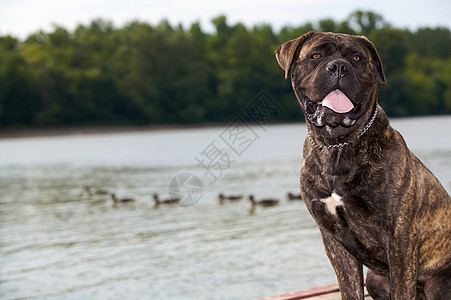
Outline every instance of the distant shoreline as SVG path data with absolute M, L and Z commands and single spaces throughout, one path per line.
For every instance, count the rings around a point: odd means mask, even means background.
M 228 126 L 231 122 L 206 122 L 208 123 L 185 124 L 176 123 L 172 124 L 136 125 L 119 125 L 103 126 L 69 127 L 35 128 L 5 129 L 0 129 L 0 139 L 26 138 L 31 137 L 65 136 L 100 134 L 109 134 L 133 132 L 147 132 L 156 131 L 179 130 L 188 129 L 207 128 L 224 127 Z M 286 121 L 269 123 L 268 125 L 302 123 L 302 119 L 298 122 L 292 122 Z M 250 125 L 254 125 L 251 122 Z
M 142 132 L 159 131 L 174 130 L 189 129 L 204 128 L 225 127 L 231 122 L 212 122 L 210 123 L 182 124 L 165 124 L 145 125 L 141 126 L 137 125 L 99 126 L 74 127 L 32 128 L 10 129 L 0 129 L 0 139 L 24 138 L 33 137 L 61 136 L 102 134 L 108 134 L 132 132 Z M 389 117 L 390 121 L 405 119 L 436 118 L 451 118 L 451 115 L 426 115 L 422 116 L 398 117 Z M 278 125 L 287 124 L 304 123 L 303 120 L 288 122 L 290 121 L 275 122 L 269 124 L 271 125 Z
M 161 131 L 167 130 L 199 128 L 216 127 L 224 126 L 228 123 L 201 123 L 197 124 L 172 124 L 150 125 L 139 126 L 137 125 L 111 126 L 74 127 L 48 128 L 33 128 L 11 129 L 0 129 L 0 139 L 2 139 L 36 137 L 57 136 L 83 135 L 100 134 L 108 134 L 132 132 Z

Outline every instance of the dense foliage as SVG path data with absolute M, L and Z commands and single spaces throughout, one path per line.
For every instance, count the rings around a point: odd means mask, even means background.
M 284 27 L 275 33 L 270 25 L 261 25 L 248 28 L 241 23 L 229 25 L 224 15 L 211 20 L 216 30 L 212 33 L 204 32 L 198 23 L 192 24 L 189 29 L 170 25 L 166 20 L 156 26 L 136 21 L 117 29 L 109 22 L 101 19 L 93 21 L 88 25 L 80 25 L 72 32 L 57 26 L 50 32 L 38 32 L 21 41 L 11 36 L 0 36 L 0 127 L 56 126 L 216 122 L 230 121 L 263 90 L 279 103 L 285 112 L 285 120 L 300 120 L 302 116 L 289 82 L 284 80 L 282 71 L 275 60 L 274 51 L 279 44 L 313 30 L 367 35 L 375 44 L 383 61 L 388 83 L 386 87 L 380 88 L 380 102 L 390 116 L 403 116 L 451 113 L 451 31 L 446 28 L 423 28 L 413 32 L 392 27 L 384 22 L 383 18 L 375 13 L 357 11 L 341 24 L 329 19 L 296 27 Z

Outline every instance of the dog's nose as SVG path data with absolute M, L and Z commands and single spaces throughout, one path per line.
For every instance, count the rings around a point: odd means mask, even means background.
M 348 71 L 348 67 L 346 63 L 340 60 L 331 60 L 326 66 L 326 68 L 336 76 L 341 77 L 343 77 Z

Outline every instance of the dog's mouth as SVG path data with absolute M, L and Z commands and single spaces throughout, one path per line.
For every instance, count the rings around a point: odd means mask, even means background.
M 357 119 L 361 116 L 368 92 L 367 90 L 362 100 L 355 104 L 339 89 L 335 89 L 328 94 L 325 98 L 320 101 L 316 102 L 311 101 L 307 96 L 303 90 L 302 94 L 304 103 L 305 113 L 306 116 L 309 121 L 319 127 L 326 125 L 333 127 L 341 126 L 349 127 L 355 124 Z

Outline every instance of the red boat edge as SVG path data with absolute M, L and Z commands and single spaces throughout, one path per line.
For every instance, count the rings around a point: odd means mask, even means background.
M 271 296 L 257 299 L 258 300 L 292 300 L 307 299 L 318 296 L 333 293 L 335 293 L 339 291 L 339 287 L 337 283 L 333 284 L 331 284 L 319 287 L 316 287 L 299 291 L 290 292 L 285 294 L 275 296 Z

